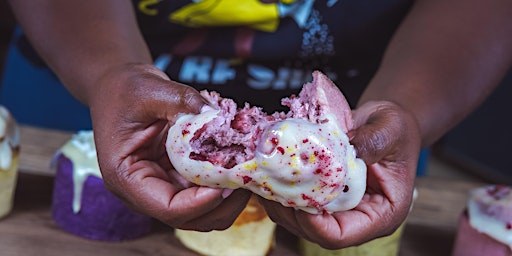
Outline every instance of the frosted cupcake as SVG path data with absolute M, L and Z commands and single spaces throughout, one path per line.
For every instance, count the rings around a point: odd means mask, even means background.
M 6 108 L 0 105 L 0 218 L 4 217 L 10 213 L 12 209 L 17 177 L 18 167 L 19 145 L 19 129 L 14 119 Z
M 467 207 L 460 217 L 458 229 L 453 252 L 453 256 L 478 256 L 482 255 L 503 256 L 512 256 L 512 187 L 497 185 L 491 185 L 472 190 L 468 200 Z
M 240 256 L 262 256 L 267 255 L 274 245 L 274 236 L 276 225 L 267 215 L 264 209 L 258 202 L 255 196 L 253 196 L 246 207 L 235 221 L 231 227 L 225 230 L 205 232 L 189 231 L 175 229 L 175 236 L 188 248 L 202 255 L 217 256 L 235 255 Z
M 395 256 L 399 255 L 400 242 L 403 231 L 405 224 L 404 222 L 393 234 L 387 236 L 372 240 L 359 246 L 355 246 L 342 249 L 338 250 L 329 250 L 321 247 L 317 244 L 308 241 L 304 239 L 299 239 L 299 246 L 301 255 L 306 256 L 371 256 L 375 255 L 384 256 Z
M 92 131 L 81 131 L 74 135 L 56 154 L 53 165 L 57 168 L 54 184 L 52 207 L 53 218 L 60 227 L 73 234 L 90 239 L 108 241 L 120 241 L 138 238 L 150 233 L 152 222 L 150 217 L 137 213 L 127 208 L 124 203 L 105 188 L 98 164 Z

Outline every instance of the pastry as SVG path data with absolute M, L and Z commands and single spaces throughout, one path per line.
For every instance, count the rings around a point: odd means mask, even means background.
M 512 256 L 512 187 L 501 185 L 490 185 L 474 189 L 470 192 L 467 207 L 461 215 L 453 251 L 453 256 L 479 256 L 483 255 L 502 256 Z
M 214 92 L 201 92 L 210 103 L 197 115 L 181 115 L 169 130 L 166 146 L 169 157 L 175 169 L 188 181 L 204 186 L 230 189 L 245 188 L 267 199 L 276 201 L 287 207 L 291 207 L 315 214 L 329 213 L 353 209 L 361 200 L 366 188 L 366 164 L 356 156 L 355 151 L 346 134 L 352 127 L 351 111 L 341 91 L 321 72 L 315 71 L 313 75 L 313 81 L 304 85 L 298 96 L 293 95 L 282 100 L 282 104 L 290 108 L 289 113 L 279 112 L 269 115 L 263 112 L 261 108 L 253 107 L 246 103 L 244 107 L 239 109 L 233 100 L 224 98 Z
M 137 213 L 127 208 L 121 200 L 105 188 L 98 164 L 92 131 L 80 131 L 71 138 L 56 154 L 53 165 L 57 168 L 54 184 L 52 207 L 53 220 L 63 229 L 78 236 L 94 240 L 111 241 L 118 241 L 134 239 L 144 236 L 151 231 L 152 219 L 148 216 Z
M 4 217 L 10 213 L 12 209 L 15 190 L 18 172 L 19 142 L 19 128 L 15 120 L 4 106 L 0 106 L 0 218 Z
M 225 230 L 219 231 L 202 232 L 176 229 L 175 232 L 176 237 L 188 248 L 202 255 L 217 256 L 235 255 L 238 256 L 266 256 L 275 244 L 274 233 L 275 235 L 276 224 L 270 220 L 264 209 L 257 201 L 256 196 L 252 196 L 248 204 L 237 218 L 232 226 Z

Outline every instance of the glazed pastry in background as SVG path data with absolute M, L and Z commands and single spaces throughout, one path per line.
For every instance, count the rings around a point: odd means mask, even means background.
M 454 247 L 453 256 L 479 256 L 483 255 L 502 256 L 512 256 L 512 187 L 499 185 L 491 185 L 474 189 L 470 193 L 466 209 L 461 215 Z
M 122 201 L 105 188 L 103 182 L 98 164 L 92 131 L 80 131 L 71 138 L 56 154 L 53 164 L 56 168 L 52 205 L 53 218 L 60 227 L 73 234 L 90 239 L 108 241 L 119 241 L 139 238 L 149 233 L 152 225 L 152 219 L 147 216 L 137 213 L 127 208 Z
M 404 222 L 394 233 L 388 236 L 379 238 L 373 240 L 358 246 L 354 246 L 337 250 L 328 250 L 319 246 L 318 244 L 310 242 L 304 239 L 299 239 L 299 247 L 300 255 L 305 256 L 399 256 L 400 242 L 405 224 Z
M 12 209 L 18 171 L 19 143 L 19 128 L 15 120 L 4 106 L 0 106 L 0 218 L 4 217 L 10 213 Z
M 205 186 L 235 189 L 240 188 L 248 189 L 266 199 L 277 201 L 283 205 L 315 214 L 329 213 L 352 209 L 361 201 L 366 188 L 366 164 L 356 156 L 355 151 L 346 134 L 352 128 L 353 124 L 350 108 L 339 88 L 321 72 L 315 71 L 313 75 L 313 81 L 305 84 L 299 94 L 282 99 L 282 104 L 290 108 L 289 113 L 279 112 L 269 115 L 263 112 L 261 108 L 251 107 L 247 102 L 244 108 L 239 109 L 233 100 L 225 98 L 214 92 L 200 92 L 211 103 L 196 115 L 181 115 L 170 129 L 166 144 L 168 155 L 175 169 L 186 179 L 193 183 Z
M 238 217 L 230 228 L 220 231 L 200 232 L 175 229 L 175 236 L 188 248 L 202 255 L 215 256 L 237 255 L 238 256 L 262 256 L 267 255 L 274 245 L 275 241 L 275 232 L 276 224 L 270 220 L 264 209 L 258 202 L 256 196 L 252 196 L 247 206 Z

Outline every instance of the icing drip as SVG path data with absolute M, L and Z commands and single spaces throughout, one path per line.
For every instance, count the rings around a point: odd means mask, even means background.
M 73 200 L 73 211 L 75 214 L 79 212 L 81 207 L 81 200 L 84 183 L 89 176 L 94 176 L 100 178 L 102 178 L 98 163 L 94 141 L 93 132 L 91 131 L 79 131 L 60 149 L 60 153 L 69 158 L 72 163 L 73 173 L 73 185 L 74 189 Z
M 14 149 L 18 148 L 19 144 L 19 131 L 13 119 L 8 111 L 4 106 L 0 106 L 0 171 L 8 171 L 13 163 L 13 159 Z
M 9 170 L 9 166 L 10 167 L 12 163 L 13 153 L 11 148 L 6 141 L 7 140 L 4 140 L 0 141 L 0 170 L 5 171 Z

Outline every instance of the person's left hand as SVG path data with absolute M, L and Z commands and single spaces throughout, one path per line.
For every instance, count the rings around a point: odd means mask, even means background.
M 265 199 L 260 199 L 271 219 L 296 235 L 316 243 L 325 248 L 332 249 L 338 249 L 360 244 L 393 233 L 405 219 L 411 206 L 414 186 L 414 181 L 420 147 L 420 137 L 418 127 L 414 118 L 400 107 L 390 102 L 369 102 L 353 111 L 354 123 L 354 129 L 348 133 L 352 143 L 355 147 L 358 157 L 363 159 L 366 163 L 368 168 L 367 179 L 367 187 L 364 197 L 357 207 L 351 210 L 329 214 L 312 215 Z

